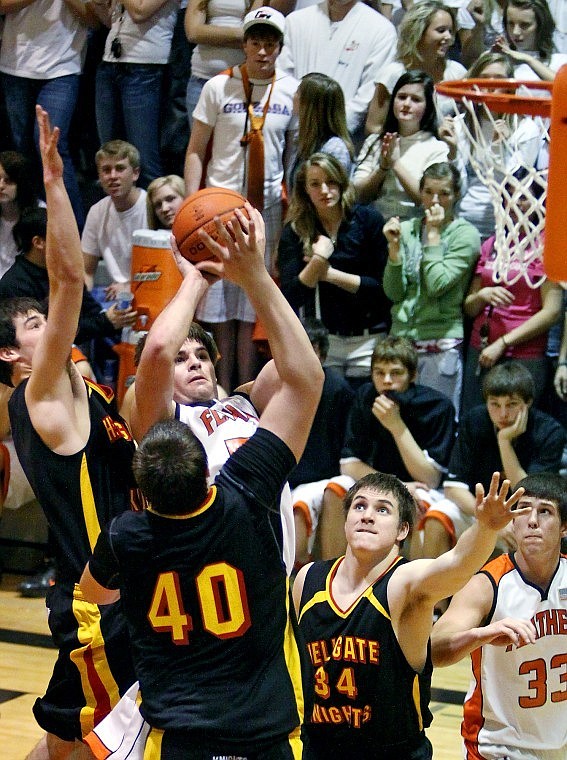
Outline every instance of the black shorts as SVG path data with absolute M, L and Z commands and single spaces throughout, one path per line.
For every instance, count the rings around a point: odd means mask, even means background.
M 104 718 L 131 684 L 136 680 L 130 654 L 130 641 L 120 603 L 100 606 L 85 602 L 77 584 L 74 589 L 57 584 L 49 590 L 46 603 L 49 610 L 49 627 L 59 652 L 45 696 L 36 700 L 33 711 L 38 724 L 46 731 L 68 741 L 80 739 Z
M 305 742 L 303 760 L 370 760 L 430 760 L 434 757 L 431 743 L 423 732 L 415 737 L 411 742 L 407 742 L 387 748 L 381 747 L 379 743 L 375 741 L 356 740 L 355 735 L 350 742 L 341 740 L 337 741 L 330 731 L 328 737 L 315 740 L 304 735 Z
M 302 756 L 302 745 L 299 729 L 285 739 L 281 739 L 261 749 L 254 747 L 254 742 L 248 747 L 236 747 L 233 743 L 229 746 L 219 743 L 196 740 L 194 734 L 177 731 L 163 731 L 152 728 L 147 739 L 144 755 L 144 760 L 222 760 L 226 759 L 235 760 L 300 760 Z

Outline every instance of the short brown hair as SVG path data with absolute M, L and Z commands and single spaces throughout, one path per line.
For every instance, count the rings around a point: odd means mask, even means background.
M 371 368 L 373 371 L 376 364 L 382 362 L 390 362 L 399 361 L 405 366 L 411 377 L 417 373 L 418 357 L 417 351 L 412 341 L 404 337 L 389 335 L 382 340 L 378 341 L 373 352 L 371 362 Z
M 130 164 L 133 169 L 140 169 L 140 154 L 138 150 L 134 145 L 122 140 L 116 139 L 104 143 L 95 155 L 95 160 L 97 167 L 104 158 L 128 159 Z

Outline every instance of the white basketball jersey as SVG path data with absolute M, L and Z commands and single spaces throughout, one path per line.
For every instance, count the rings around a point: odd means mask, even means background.
M 497 621 L 507 617 L 532 620 L 538 636 L 536 643 L 518 648 L 486 645 L 471 653 L 473 675 L 464 704 L 463 738 L 472 742 L 477 738 L 479 753 L 483 756 L 483 748 L 501 746 L 519 749 L 518 756 L 541 757 L 567 757 L 567 557 L 562 557 L 547 594 L 525 581 L 509 555 L 502 555 L 486 566 L 485 570 L 495 585 L 495 606 L 491 621 Z M 492 754 L 487 750 L 486 757 L 501 756 Z
M 175 404 L 175 417 L 188 425 L 203 445 L 207 454 L 209 469 L 209 483 L 213 482 L 222 467 L 232 453 L 255 433 L 259 423 L 259 416 L 249 399 L 243 395 L 237 394 L 221 400 L 213 400 L 209 403 L 185 405 Z M 295 559 L 295 529 L 290 489 L 286 483 L 281 498 L 281 515 L 283 535 L 283 555 L 288 574 L 292 571 Z

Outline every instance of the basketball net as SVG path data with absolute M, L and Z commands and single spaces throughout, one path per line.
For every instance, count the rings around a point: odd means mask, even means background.
M 538 125 L 540 136 L 539 167 L 527 164 L 521 150 L 514 143 L 514 134 L 522 117 L 515 114 L 494 114 L 485 102 L 474 102 L 464 94 L 454 100 L 455 124 L 459 147 L 465 142 L 469 145 L 467 158 L 479 180 L 489 190 L 495 218 L 495 236 L 493 268 L 493 279 L 496 284 L 512 285 L 523 277 L 530 288 L 538 288 L 546 278 L 529 270 L 532 262 L 543 259 L 545 217 L 545 203 L 547 192 L 547 156 L 549 139 L 548 120 L 538 117 L 534 121 Z M 510 130 L 510 136 L 497 137 L 504 119 Z M 471 84 L 471 92 L 483 92 L 478 86 Z

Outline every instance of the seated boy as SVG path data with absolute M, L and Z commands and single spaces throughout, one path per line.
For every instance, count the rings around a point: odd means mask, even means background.
M 498 471 L 514 485 L 530 473 L 559 471 L 565 439 L 565 430 L 553 417 L 532 407 L 534 392 L 534 382 L 529 371 L 518 362 L 510 361 L 495 366 L 486 375 L 483 384 L 485 404 L 474 407 L 461 419 L 458 437 L 449 462 L 449 473 L 444 483 L 444 491 L 446 499 L 430 508 L 424 518 L 424 550 L 426 556 L 435 557 L 451 548 L 461 534 L 474 521 L 475 485 L 478 481 L 488 488 L 493 472 Z M 502 540 L 507 544 L 507 537 L 503 535 Z

